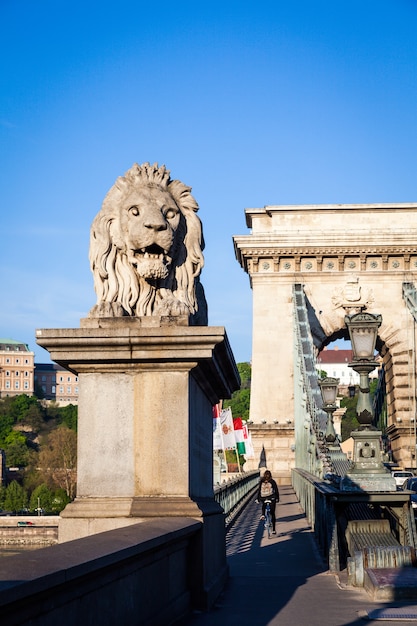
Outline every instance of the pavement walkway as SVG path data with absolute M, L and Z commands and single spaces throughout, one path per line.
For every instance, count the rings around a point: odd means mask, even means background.
M 417 602 L 397 602 L 389 604 L 373 601 L 365 590 L 347 586 L 346 571 L 336 575 L 329 572 L 317 548 L 314 537 L 291 486 L 280 486 L 280 502 L 277 506 L 277 535 L 268 540 L 263 524 L 259 521 L 260 507 L 251 501 L 227 533 L 227 553 L 230 575 L 227 586 L 215 607 L 207 613 L 193 613 L 183 626 L 375 626 L 405 625 L 417 626 Z

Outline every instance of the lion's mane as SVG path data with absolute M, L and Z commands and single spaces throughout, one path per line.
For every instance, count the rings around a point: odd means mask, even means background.
M 191 188 L 176 180 L 171 180 L 169 170 L 163 165 L 145 163 L 141 166 L 134 164 L 123 177 L 119 177 L 106 196 L 101 209 L 93 221 L 90 236 L 90 263 L 98 303 L 90 310 L 89 317 L 102 317 L 168 315 L 172 316 L 189 314 L 193 324 L 207 324 L 207 314 L 204 292 L 198 278 L 205 262 L 203 256 L 204 242 L 201 222 L 196 214 L 198 205 L 191 193 Z M 163 274 L 144 277 L 133 263 L 126 248 L 121 225 L 121 213 L 125 201 L 133 191 L 154 187 L 170 193 L 181 214 L 179 223 L 169 255 L 170 259 Z

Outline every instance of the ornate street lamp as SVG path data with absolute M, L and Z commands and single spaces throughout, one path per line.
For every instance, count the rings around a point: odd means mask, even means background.
M 327 377 L 318 381 L 321 392 L 323 405 L 323 409 L 327 414 L 327 424 L 325 437 L 327 444 L 333 444 L 336 440 L 337 436 L 334 428 L 333 417 L 333 413 L 337 408 L 336 401 L 339 382 L 339 379 Z
M 349 332 L 352 346 L 353 358 L 353 362 L 349 364 L 360 376 L 358 403 L 356 408 L 358 421 L 363 428 L 369 428 L 373 420 L 373 413 L 370 399 L 369 374 L 379 365 L 375 360 L 375 348 L 378 330 L 382 322 L 382 316 L 378 314 L 374 315 L 369 313 L 362 312 L 349 316 L 345 316 L 345 322 Z
M 352 346 L 353 358 L 349 366 L 360 374 L 359 392 L 356 412 L 360 427 L 351 433 L 354 443 L 352 468 L 342 479 L 340 486 L 342 490 L 355 491 L 396 491 L 396 483 L 382 463 L 380 444 L 382 433 L 373 426 L 373 413 L 370 398 L 369 373 L 379 365 L 375 358 L 375 349 L 378 330 L 382 322 L 382 316 L 363 312 L 345 317 L 345 323 L 349 332 Z

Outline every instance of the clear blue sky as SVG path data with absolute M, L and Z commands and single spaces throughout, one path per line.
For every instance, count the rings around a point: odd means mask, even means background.
M 166 164 L 172 176 L 191 186 L 199 205 L 206 238 L 205 265 L 202 276 L 209 307 L 209 325 L 225 325 L 237 362 L 251 359 L 252 296 L 248 278 L 234 258 L 232 235 L 248 234 L 243 209 L 283 203 L 417 202 L 417 0 L 183 1 L 170 2 L 70 0 L 0 0 L 0 138 L 1 280 L 0 335 L 30 344 L 38 362 L 49 362 L 49 354 L 35 344 L 36 328 L 76 327 L 96 301 L 88 259 L 89 227 L 111 185 L 136 161 Z

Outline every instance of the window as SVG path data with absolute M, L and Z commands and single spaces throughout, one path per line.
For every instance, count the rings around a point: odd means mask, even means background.
M 79 392 L 78 386 L 76 386 L 74 392 L 76 394 L 80 393 Z
M 29 383 L 28 381 L 24 381 L 24 389 L 29 389 Z
M 29 362 L 28 358 L 27 360 L 26 358 L 24 362 L 26 363 L 24 364 L 26 364 L 30 363 Z
M 26 378 L 27 377 L 29 376 L 29 372 L 27 371 L 26 370 L 24 374 Z
M 10 389 L 10 380 L 7 380 L 5 384 L 6 389 Z
M 42 385 L 41 387 L 43 392 L 46 393 L 46 385 Z
M 18 377 L 19 375 L 19 371 L 15 371 L 15 376 Z
M 71 394 L 71 386 L 67 386 L 67 394 Z
M 15 381 L 15 389 L 19 389 L 19 381 Z
M 69 375 L 67 378 L 67 382 L 70 383 L 71 382 L 71 378 Z
M 61 394 L 65 393 L 64 392 L 63 386 L 60 386 L 59 389 L 59 393 Z
M 10 363 L 10 359 L 8 356 L 5 361 L 6 363 Z
M 6 371 L 6 376 L 10 376 L 10 371 Z
M 55 396 L 56 392 L 56 386 L 54 385 L 52 385 L 52 389 L 51 390 L 52 394 L 54 394 Z
M 19 358 L 16 358 L 15 363 L 18 364 L 19 364 Z
M 63 382 L 63 376 L 60 376 L 59 378 L 59 382 Z
M 75 382 L 78 382 L 78 376 L 75 377 Z

